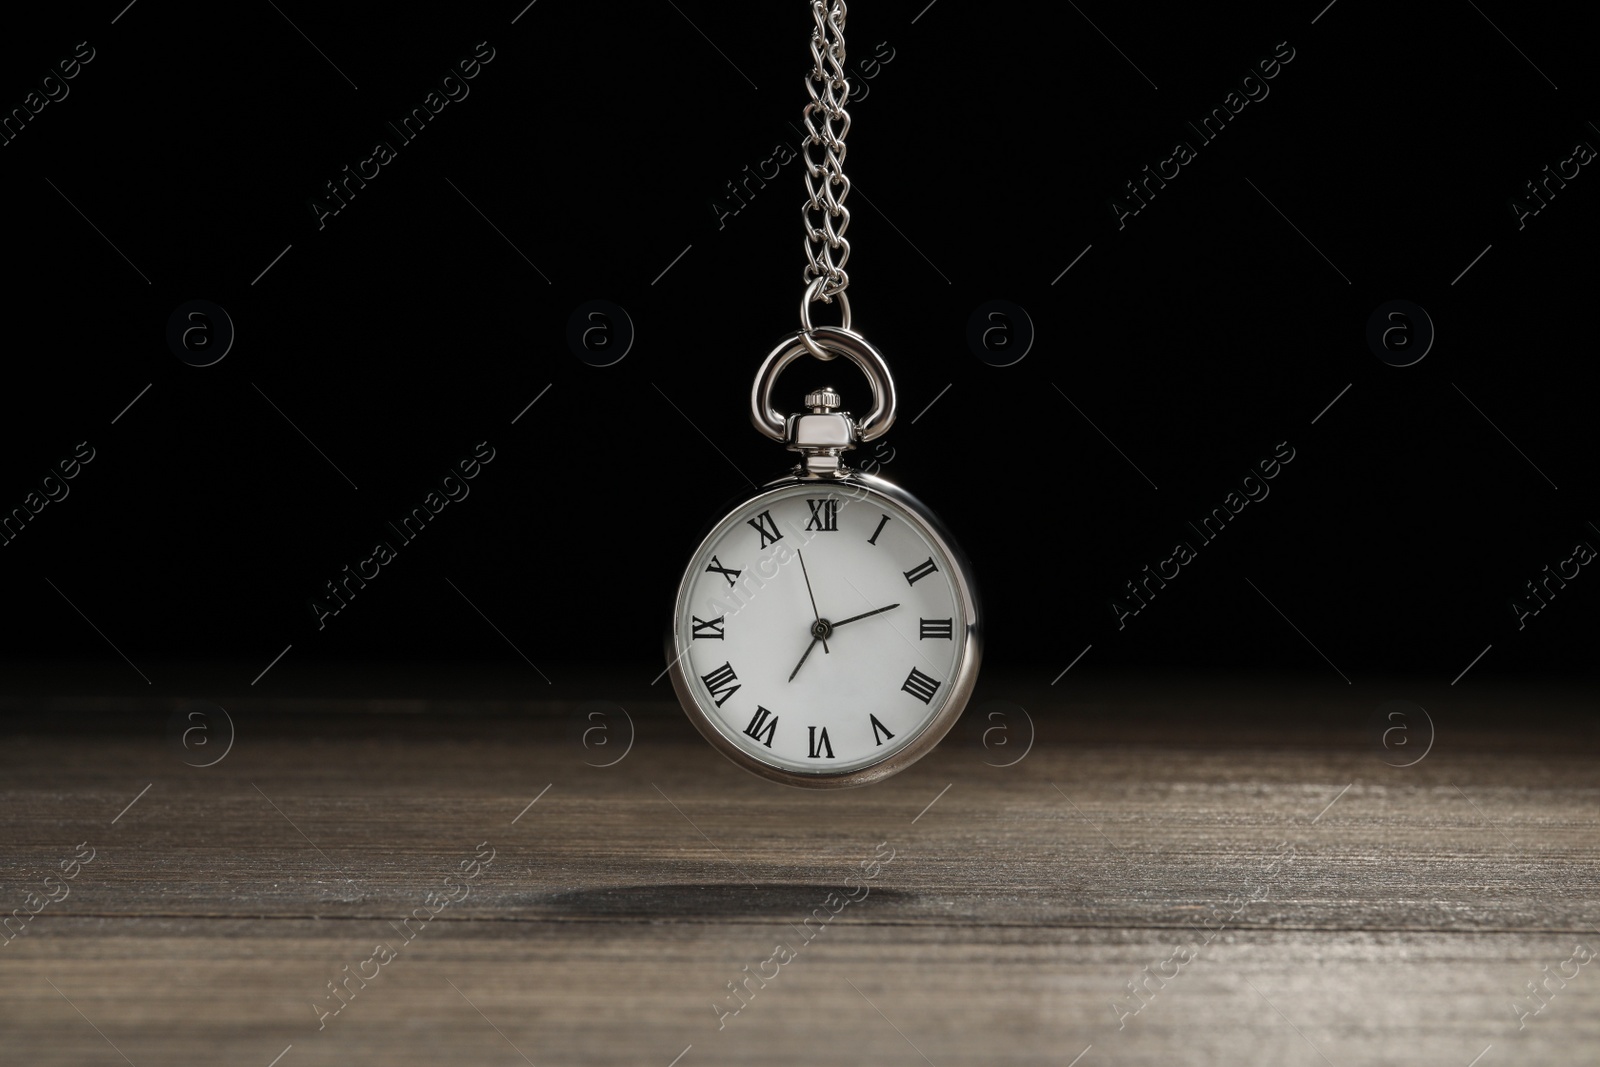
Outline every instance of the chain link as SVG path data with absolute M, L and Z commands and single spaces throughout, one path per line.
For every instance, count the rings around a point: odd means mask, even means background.
M 843 0 L 811 0 L 815 26 L 810 43 L 815 69 L 805 78 L 811 101 L 803 112 L 808 136 L 802 147 L 809 196 L 802 211 L 806 232 L 807 265 L 803 273 L 808 287 L 808 299 L 831 303 L 832 297 L 843 293 L 850 282 L 844 268 L 851 249 L 845 235 L 851 216 L 845 204 L 851 185 L 843 170 L 850 119 L 845 107 L 850 88 L 846 76 L 844 30 L 847 6 Z M 821 160 L 813 159 L 813 148 L 821 148 Z

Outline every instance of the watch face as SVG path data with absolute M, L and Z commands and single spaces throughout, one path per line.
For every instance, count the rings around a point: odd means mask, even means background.
M 975 610 L 965 564 L 912 498 L 883 482 L 857 475 L 845 480 L 801 481 L 766 490 L 725 517 L 702 543 L 681 584 L 672 642 L 674 685 L 696 725 L 726 754 L 763 776 L 802 785 L 850 785 L 875 780 L 902 768 L 929 750 L 957 719 L 974 680 L 978 657 Z

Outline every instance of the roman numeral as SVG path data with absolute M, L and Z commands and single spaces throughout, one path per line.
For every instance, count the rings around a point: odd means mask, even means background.
M 834 758 L 834 753 L 829 740 L 826 728 L 822 728 L 819 736 L 817 726 L 809 726 L 809 758 L 820 758 L 824 749 L 828 758 Z
M 810 509 L 810 518 L 805 529 L 809 531 L 813 529 L 824 532 L 836 532 L 839 501 L 834 497 L 819 499 L 807 499 L 806 502 Z
M 879 535 L 886 524 L 890 520 L 891 516 L 883 515 L 880 520 L 871 538 L 868 539 L 868 543 L 875 546 Z
M 692 639 L 708 638 L 713 639 L 725 639 L 724 630 L 725 616 L 719 616 L 707 622 L 696 617 L 692 617 L 692 624 L 693 628 Z
M 941 683 L 917 669 L 913 668 L 905 682 L 901 689 L 920 700 L 927 705 L 939 687 Z
M 735 692 L 741 687 L 730 663 L 726 662 L 721 666 L 715 669 L 707 675 L 701 677 L 718 708 Z
M 736 580 L 742 572 L 740 569 L 728 568 L 721 565 L 717 557 L 713 556 L 706 572 L 719 572 L 726 578 L 730 586 L 736 585 Z
M 937 571 L 937 567 L 931 557 L 911 570 L 903 572 L 909 584 L 913 586 L 921 579 Z
M 774 715 L 767 709 L 758 705 L 756 713 L 743 732 L 752 738 L 763 743 L 770 749 L 772 747 L 776 726 L 780 718 Z M 765 736 L 762 736 L 764 730 Z
M 920 630 L 919 639 L 939 638 L 946 639 L 953 639 L 953 619 L 930 619 L 922 618 L 920 622 Z
M 760 549 L 764 549 L 770 544 L 782 539 L 775 522 L 768 511 L 764 511 L 755 518 L 747 520 L 747 524 L 756 529 L 761 538 Z
M 895 735 L 891 732 L 873 715 L 869 714 L 876 744 L 881 746 L 885 740 L 892 739 Z M 878 737 L 881 731 L 882 737 Z

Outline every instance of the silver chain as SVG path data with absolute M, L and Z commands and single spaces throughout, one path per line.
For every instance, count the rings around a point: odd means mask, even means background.
M 843 171 L 850 117 L 845 107 L 850 91 L 846 76 L 844 30 L 847 9 L 844 0 L 812 0 L 811 5 L 815 25 L 810 44 L 815 67 L 805 80 L 811 99 L 803 114 L 808 137 L 802 147 L 809 196 L 803 207 L 808 263 L 803 273 L 808 287 L 803 309 L 812 301 L 832 302 L 832 298 L 843 294 L 850 281 L 844 268 L 851 250 L 845 235 L 851 216 L 844 203 L 851 186 Z M 813 147 L 822 149 L 821 161 L 813 160 Z M 809 316 L 803 313 L 802 320 L 809 333 Z

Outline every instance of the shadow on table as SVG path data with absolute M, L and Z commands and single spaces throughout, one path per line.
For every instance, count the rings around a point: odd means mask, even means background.
M 835 907 L 844 897 L 837 887 L 805 883 L 781 883 L 753 886 L 748 883 L 719 884 L 669 884 L 609 887 L 561 892 L 545 897 L 541 903 L 553 910 L 577 917 L 608 918 L 622 916 L 641 916 L 649 918 L 749 918 L 769 919 L 775 914 L 809 913 L 814 909 L 825 909 L 832 893 Z M 874 887 L 867 897 L 839 909 L 840 916 L 877 898 L 897 904 L 906 903 L 916 895 L 902 890 Z

